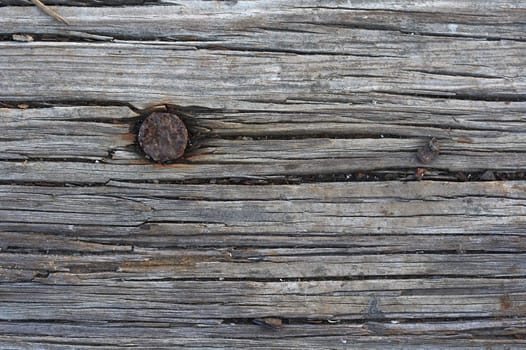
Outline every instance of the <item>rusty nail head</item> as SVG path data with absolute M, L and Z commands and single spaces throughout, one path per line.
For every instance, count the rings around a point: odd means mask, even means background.
M 177 115 L 170 113 L 158 112 L 154 112 L 147 117 L 141 125 L 138 134 L 138 141 L 140 146 L 146 155 L 154 161 L 162 163 L 175 160 L 179 158 L 184 154 L 188 141 L 188 132 L 183 122 Z

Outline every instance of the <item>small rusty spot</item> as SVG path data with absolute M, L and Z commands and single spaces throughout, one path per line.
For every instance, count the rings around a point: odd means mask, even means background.
M 138 134 L 138 142 L 145 154 L 151 159 L 156 162 L 163 163 L 176 160 L 183 155 L 188 143 L 188 132 L 185 125 L 177 115 L 171 113 L 155 112 L 147 117 L 141 125 Z
M 472 138 L 466 137 L 458 137 L 460 138 L 456 138 L 455 141 L 461 143 L 466 143 L 470 144 L 474 143 L 474 140 Z
M 511 306 L 511 300 L 508 294 L 505 294 L 500 297 L 500 306 L 502 311 L 504 311 L 508 310 Z
M 440 144 L 439 144 L 437 139 L 436 138 L 432 138 L 426 145 L 419 149 L 417 153 L 417 158 L 420 162 L 424 164 L 428 164 L 432 163 L 436 156 L 439 154 L 440 150 Z
M 418 168 L 415 174 L 415 176 L 417 179 L 421 179 L 424 175 L 426 171 L 426 169 L 424 168 Z
M 121 139 L 122 139 L 126 141 L 133 142 L 135 141 L 135 135 L 132 133 L 125 133 L 120 135 Z

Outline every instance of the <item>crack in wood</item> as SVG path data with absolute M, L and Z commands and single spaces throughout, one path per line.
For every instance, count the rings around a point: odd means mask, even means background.
M 414 2 L 352 0 L 352 5 L 326 0 L 221 1 L 49 0 L 73 25 L 65 30 L 22 0 L 0 0 L 0 75 L 5 83 L 0 90 L 0 112 L 3 123 L 0 151 L 0 349 L 167 348 L 297 349 L 314 348 L 427 348 L 521 348 L 526 345 L 525 180 L 524 173 L 526 93 L 523 80 L 524 6 L 513 0 Z M 153 167 L 135 149 L 134 124 L 156 104 L 180 114 L 194 133 L 193 146 L 183 163 Z M 443 151 L 428 170 L 415 161 L 416 150 L 434 136 L 439 140 Z M 271 317 L 281 320 L 278 332 L 251 323 Z

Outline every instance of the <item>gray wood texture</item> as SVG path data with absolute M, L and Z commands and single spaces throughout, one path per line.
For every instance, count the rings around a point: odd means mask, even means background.
M 526 347 L 526 156 L 525 3 L 518 1 L 356 1 L 273 0 L 237 1 L 45 0 L 72 24 L 62 25 L 26 1 L 0 0 L 0 345 L 0 349 L 368 349 L 522 349 Z M 181 162 L 163 165 L 149 163 L 137 148 L 135 130 L 148 109 L 172 110 L 182 116 L 191 133 L 191 143 Z M 442 152 L 431 165 L 420 164 L 415 153 L 432 137 L 438 138 Z M 283 320 L 278 329 L 262 325 L 266 317 Z M 424 181 L 415 181 L 420 170 Z
M 125 8 L 56 8 L 74 25 L 64 26 L 35 8 L 19 7 L 0 9 L 0 32 L 23 32 L 59 35 L 61 30 L 67 39 L 73 31 L 108 36 L 119 40 L 107 43 L 77 42 L 1 42 L 0 47 L 3 53 L 0 63 L 3 79 L 12 82 L 0 92 L 0 100 L 118 101 L 142 107 L 153 102 L 168 101 L 179 105 L 229 109 L 272 110 L 298 110 L 298 104 L 310 104 L 310 109 L 331 108 L 331 102 L 342 102 L 347 105 L 376 100 L 371 93 L 395 95 L 400 99 L 413 95 L 482 100 L 524 100 L 526 86 L 523 73 L 524 27 L 520 22 L 525 10 L 523 3 L 514 1 L 494 1 L 473 2 L 444 1 L 437 5 L 424 0 L 407 7 L 403 1 L 381 1 L 376 5 L 364 0 L 348 3 L 317 1 L 298 1 L 292 5 L 287 1 L 181 1 L 175 6 L 144 6 Z
M 223 178 L 267 179 L 286 175 L 346 174 L 358 171 L 372 171 L 395 172 L 424 166 L 416 159 L 416 151 L 426 143 L 430 135 L 440 138 L 441 154 L 430 168 L 443 171 L 509 171 L 526 168 L 526 128 L 521 115 L 492 121 L 491 117 L 502 108 L 495 103 L 485 102 L 487 109 L 484 117 L 471 116 L 467 105 L 467 116 L 451 117 L 451 126 L 446 129 L 437 128 L 443 118 L 437 115 L 428 115 L 425 121 L 410 122 L 406 116 L 391 116 L 387 108 L 384 114 L 363 122 L 351 115 L 330 115 L 306 113 L 302 116 L 286 113 L 250 113 L 196 112 L 184 113 L 196 140 L 193 148 L 186 152 L 184 164 L 162 165 L 152 164 L 137 151 L 136 139 L 132 131 L 139 115 L 127 107 L 61 107 L 21 110 L 3 109 L 4 136 L 0 141 L 0 158 L 8 160 L 0 163 L 0 181 L 78 183 L 105 183 L 111 180 L 160 180 L 164 181 Z M 521 103 L 516 106 L 518 115 L 526 106 Z
M 526 300 L 524 238 L 526 227 L 525 182 L 456 183 L 398 181 L 378 183 L 340 183 L 264 186 L 205 185 L 142 184 L 112 183 L 99 187 L 1 186 L 0 204 L 2 272 L 0 315 L 7 324 L 6 344 L 34 341 L 55 349 L 72 337 L 81 337 L 83 347 L 102 341 L 82 337 L 93 327 L 102 340 L 110 329 L 98 329 L 136 320 L 146 324 L 132 325 L 133 343 L 157 347 L 166 335 L 165 347 L 185 344 L 187 337 L 210 338 L 211 326 L 218 343 L 193 344 L 196 348 L 217 346 L 238 347 L 226 334 L 266 347 L 332 346 L 335 342 L 349 341 L 362 347 L 383 346 L 395 340 L 409 346 L 445 346 L 439 334 L 453 332 L 462 339 L 455 346 L 476 348 L 479 329 L 489 328 L 506 339 L 506 334 L 523 335 L 522 311 Z M 275 315 L 291 321 L 279 332 L 261 329 L 249 320 Z M 522 346 L 522 340 L 479 340 L 483 344 Z M 456 330 L 443 319 L 456 320 L 468 328 Z M 17 322 L 37 322 L 29 333 Z M 56 332 L 43 338 L 38 329 L 50 327 Z M 31 300 L 30 307 L 15 307 Z M 148 335 L 136 335 L 135 327 Z M 288 337 L 299 337 L 290 343 Z M 117 337 L 115 346 L 122 345 Z M 60 325 L 49 324 L 52 319 Z

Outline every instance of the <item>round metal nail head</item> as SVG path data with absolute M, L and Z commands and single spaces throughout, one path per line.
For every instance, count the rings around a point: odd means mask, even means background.
M 154 161 L 162 163 L 175 160 L 181 157 L 184 153 L 188 140 L 188 133 L 186 127 L 179 117 L 174 114 L 159 112 L 154 112 L 146 118 L 140 127 L 138 135 L 138 141 L 140 146 L 146 155 Z

